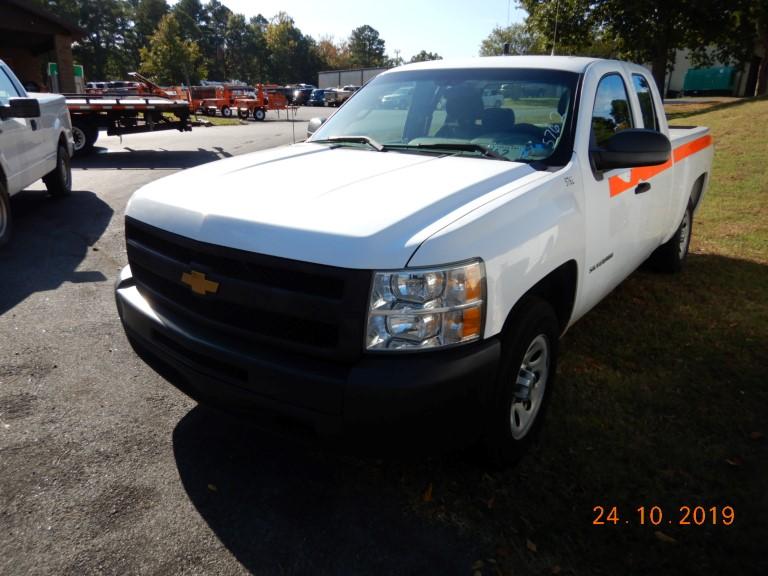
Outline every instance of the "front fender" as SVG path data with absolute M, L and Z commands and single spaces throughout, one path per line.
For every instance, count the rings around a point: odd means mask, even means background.
M 506 194 L 475 210 L 430 236 L 416 251 L 409 262 L 412 267 L 426 267 L 478 257 L 485 261 L 488 300 L 486 315 L 485 338 L 501 332 L 508 314 L 519 299 L 542 279 L 566 262 L 573 260 L 583 269 L 585 245 L 583 229 L 584 216 L 581 192 L 577 186 L 566 184 L 574 181 L 575 167 L 572 163 L 559 171 Z

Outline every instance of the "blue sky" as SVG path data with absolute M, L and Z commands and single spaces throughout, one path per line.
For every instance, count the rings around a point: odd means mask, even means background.
M 366 0 L 293 0 L 289 2 L 272 0 L 219 0 L 235 12 L 244 14 L 248 17 L 261 13 L 269 19 L 281 10 L 288 13 L 302 32 L 317 39 L 328 34 L 338 40 L 348 37 L 354 28 L 366 24 L 376 29 L 385 41 L 387 54 L 394 57 L 396 48 L 406 61 L 423 49 L 437 53 L 446 58 L 472 57 L 478 55 L 480 43 L 496 25 L 506 26 L 508 22 L 522 22 L 526 12 L 518 9 L 516 0 L 384 0 L 377 2 Z

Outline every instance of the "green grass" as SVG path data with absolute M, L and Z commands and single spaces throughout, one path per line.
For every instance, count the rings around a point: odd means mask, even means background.
M 431 522 L 455 527 L 489 551 L 482 570 L 487 574 L 768 574 L 768 448 L 768 200 L 768 140 L 765 133 L 768 100 L 762 99 L 715 107 L 703 113 L 684 112 L 674 123 L 710 126 L 716 151 L 710 188 L 694 223 L 694 241 L 686 269 L 678 276 L 662 276 L 640 269 L 576 325 L 562 340 L 558 384 L 539 445 L 515 469 L 490 473 L 456 458 L 430 462 L 402 473 L 401 488 L 409 495 L 412 511 Z M 733 506 L 737 518 L 732 526 L 678 526 L 680 506 Z M 660 506 L 664 512 L 663 526 L 637 526 L 637 507 Z M 593 506 L 619 507 L 620 525 L 593 526 Z M 425 487 L 432 484 L 431 499 L 422 498 Z

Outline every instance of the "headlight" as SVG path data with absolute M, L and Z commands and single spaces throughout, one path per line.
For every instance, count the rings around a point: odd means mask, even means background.
M 482 337 L 485 301 L 485 273 L 482 261 L 478 259 L 468 263 L 431 269 L 418 269 L 375 273 L 370 297 L 366 338 L 366 350 L 408 350 L 434 348 L 472 341 Z

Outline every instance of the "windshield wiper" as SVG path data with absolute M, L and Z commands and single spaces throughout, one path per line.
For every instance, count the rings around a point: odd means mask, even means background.
M 507 161 L 511 161 L 510 159 L 482 145 L 473 143 L 449 142 L 441 143 L 426 143 L 416 144 L 388 145 L 384 146 L 385 149 L 429 149 L 436 150 L 478 152 L 484 157 Z
M 499 160 L 510 161 L 510 159 L 482 145 L 473 143 L 434 143 L 432 144 L 417 144 L 416 148 L 423 148 L 441 150 L 450 150 L 459 151 L 478 152 L 482 154 L 483 156 Z
M 365 144 L 378 151 L 381 152 L 385 150 L 385 146 L 373 139 L 366 136 L 334 136 L 325 139 L 315 140 L 311 141 L 314 143 L 329 143 L 333 144 L 340 143 L 358 143 Z

